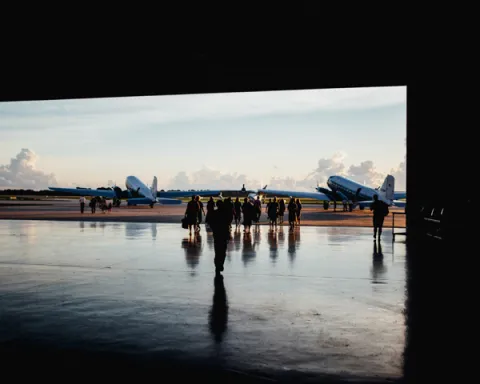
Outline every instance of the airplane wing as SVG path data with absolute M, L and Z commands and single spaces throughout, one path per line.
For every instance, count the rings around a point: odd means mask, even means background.
M 182 204 L 182 201 L 177 199 L 163 198 L 156 198 L 157 202 L 161 204 L 166 205 Z
M 55 191 L 61 192 L 70 193 L 77 196 L 97 196 L 113 198 L 116 197 L 116 193 L 112 190 L 103 190 L 89 189 L 63 188 L 49 187 L 50 190 Z
M 406 192 L 394 192 L 394 199 L 397 200 L 402 199 L 406 199 Z
M 404 208 L 406 205 L 406 201 L 393 200 L 393 202 L 392 206 L 395 207 Z M 369 208 L 373 201 L 361 201 L 356 203 L 359 207 L 368 208 Z
M 212 196 L 215 197 L 221 195 L 222 191 L 218 190 L 212 190 L 208 191 L 165 191 L 157 192 L 157 197 L 162 198 L 175 198 L 190 197 L 193 195 L 198 195 L 202 197 L 208 197 Z
M 152 200 L 147 198 L 131 198 L 127 200 L 127 205 L 148 205 L 152 204 Z M 183 201 L 176 199 L 162 198 L 158 198 L 157 197 L 156 202 L 163 205 L 170 205 L 181 204 L 182 202 Z
M 257 193 L 265 194 L 271 196 L 293 197 L 296 198 L 305 198 L 314 199 L 322 201 L 330 201 L 330 198 L 326 195 L 322 193 L 318 192 L 304 192 L 296 191 L 280 190 L 264 189 L 260 189 Z

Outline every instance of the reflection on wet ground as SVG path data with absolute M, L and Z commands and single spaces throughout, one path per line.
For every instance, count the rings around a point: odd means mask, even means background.
M 289 231 L 288 226 L 274 230 L 264 226 L 253 228 L 251 234 L 244 234 L 242 230 L 232 232 L 223 278 L 214 278 L 212 235 L 203 228 L 200 236 L 191 236 L 177 224 L 137 223 L 101 223 L 30 221 L 0 221 L 0 342 L 29 338 L 70 346 L 88 343 L 96 348 L 170 354 L 181 352 L 182 358 L 198 358 L 231 369 L 266 372 L 273 377 L 279 372 L 392 377 L 400 377 L 404 344 L 405 244 L 391 242 L 391 234 L 386 232 L 380 245 L 373 242 L 370 228 L 304 227 Z

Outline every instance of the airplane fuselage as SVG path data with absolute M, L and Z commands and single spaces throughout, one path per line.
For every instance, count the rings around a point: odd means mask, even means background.
M 141 181 L 136 177 L 134 176 L 128 176 L 126 179 L 125 183 L 126 187 L 130 192 L 135 193 L 141 194 L 144 197 L 153 201 L 157 200 L 155 199 L 157 198 L 152 195 L 152 191 Z
M 376 194 L 380 196 L 379 191 L 369 187 L 365 186 L 354 181 L 340 176 L 332 176 L 327 180 L 327 184 L 330 189 L 335 192 L 339 192 L 345 195 L 349 199 L 353 201 L 361 201 L 363 200 L 368 201 L 372 200 L 374 195 Z

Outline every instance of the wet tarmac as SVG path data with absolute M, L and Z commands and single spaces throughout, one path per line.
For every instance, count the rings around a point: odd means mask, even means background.
M 128 206 L 124 204 L 118 208 L 113 208 L 111 212 L 102 213 L 98 208 L 94 215 L 87 208 L 84 214 L 80 213 L 78 200 L 43 200 L 41 201 L 0 201 L 0 220 L 44 220 L 96 222 L 102 221 L 107 222 L 139 222 L 173 223 L 178 224 L 185 215 L 186 204 L 172 205 L 158 205 L 151 208 L 147 206 Z M 368 210 L 363 210 L 356 209 L 351 212 L 346 212 L 329 210 L 325 211 L 321 205 L 304 204 L 302 211 L 302 226 L 337 226 L 372 227 L 372 212 Z M 405 213 L 403 209 L 391 207 L 391 214 L 386 217 L 384 223 L 384 228 L 391 228 L 393 223 L 393 212 Z M 407 217 L 403 214 L 395 216 L 395 228 L 405 228 Z M 260 225 L 268 225 L 267 216 L 263 210 L 260 220 Z M 288 220 L 287 213 L 283 219 Z
M 249 235 L 234 231 L 230 244 L 222 280 L 214 277 L 212 236 L 202 227 L 201 236 L 192 238 L 176 224 L 141 223 L 72 222 L 0 220 L 0 341 L 3 345 L 24 342 L 53 345 L 58 348 L 121 352 L 143 357 L 169 358 L 176 362 L 195 361 L 201 364 L 273 379 L 286 374 L 301 377 L 321 377 L 326 374 L 342 378 L 355 377 L 387 379 L 402 377 L 402 355 L 404 347 L 405 261 L 406 245 L 399 240 L 392 242 L 391 232 L 385 231 L 380 247 L 374 245 L 371 228 L 303 227 L 290 233 L 287 226 L 272 232 L 266 225 Z

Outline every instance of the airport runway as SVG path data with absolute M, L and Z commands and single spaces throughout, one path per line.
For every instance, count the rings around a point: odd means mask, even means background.
M 176 224 L 0 220 L 0 345 L 13 365 L 15 358 L 25 364 L 19 348 L 27 346 L 31 349 L 46 347 L 56 351 L 50 369 L 60 374 L 62 357 L 80 351 L 123 355 L 150 362 L 159 379 L 166 374 L 157 361 L 181 362 L 273 380 L 288 377 L 298 383 L 305 379 L 331 378 L 339 381 L 346 378 L 376 379 L 381 382 L 401 377 L 405 331 L 404 318 L 406 245 L 401 242 L 392 242 L 390 232 L 386 231 L 380 247 L 375 248 L 370 228 L 302 227 L 291 233 L 285 227 L 272 232 L 264 225 L 249 236 L 239 232 L 232 237 L 222 279 L 214 279 L 212 236 L 203 229 L 200 238 L 192 238 Z M 37 373 L 34 354 L 27 370 Z M 87 364 L 73 368 L 80 373 L 88 369 Z M 111 370 L 118 373 L 123 364 L 117 363 Z
M 176 205 L 157 205 L 152 209 L 147 206 L 129 207 L 125 205 L 113 209 L 111 213 L 102 214 L 99 210 L 93 215 L 87 208 L 83 216 L 79 211 L 78 200 L 49 200 L 47 201 L 25 201 L 21 202 L 7 201 L 0 201 L 0 219 L 15 220 L 40 220 L 89 221 L 124 222 L 145 222 L 168 223 L 179 223 L 185 212 L 186 204 Z M 368 210 L 355 210 L 351 212 L 342 212 L 341 207 L 335 212 L 331 209 L 326 211 L 320 206 L 315 206 L 304 204 L 302 211 L 302 226 L 339 226 L 372 227 L 372 213 Z M 384 228 L 392 228 L 392 212 L 404 212 L 404 208 L 391 208 L 389 216 L 385 217 Z M 395 216 L 395 227 L 405 228 L 405 214 Z M 261 224 L 267 224 L 266 214 L 262 213 Z M 288 214 L 285 214 L 285 221 L 288 226 Z

